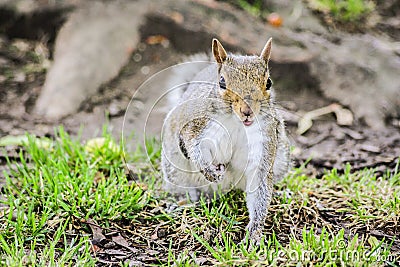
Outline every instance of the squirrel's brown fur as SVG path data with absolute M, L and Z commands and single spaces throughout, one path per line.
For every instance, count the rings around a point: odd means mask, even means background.
M 226 190 L 235 187 L 245 191 L 250 220 L 247 229 L 251 240 L 257 244 L 262 236 L 262 229 L 273 190 L 273 182 L 283 177 L 289 169 L 289 144 L 284 127 L 284 123 L 273 102 L 270 76 L 268 64 L 270 58 L 272 39 L 268 40 L 260 56 L 244 56 L 228 54 L 218 40 L 213 39 L 212 50 L 216 63 L 200 72 L 195 78 L 197 82 L 190 84 L 181 101 L 166 117 L 163 129 L 162 142 L 162 168 L 166 190 L 175 193 L 188 193 L 191 199 L 196 201 L 200 193 L 212 193 L 219 189 Z

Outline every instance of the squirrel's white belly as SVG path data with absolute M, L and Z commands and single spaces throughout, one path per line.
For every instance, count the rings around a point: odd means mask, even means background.
M 218 184 L 222 189 L 229 189 L 233 187 L 245 190 L 251 180 L 252 175 L 256 172 L 257 167 L 262 159 L 263 140 L 263 136 L 261 132 L 261 126 L 255 121 L 253 125 L 249 126 L 244 126 L 242 122 L 234 115 L 222 116 L 210 121 L 202 136 L 202 150 L 206 156 L 211 151 L 212 162 L 215 164 L 225 164 L 226 170 L 224 177 Z

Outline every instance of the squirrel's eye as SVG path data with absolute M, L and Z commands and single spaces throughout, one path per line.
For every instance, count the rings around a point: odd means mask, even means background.
M 270 90 L 270 89 L 272 85 L 272 80 L 269 78 L 267 79 L 266 90 Z
M 219 84 L 220 88 L 225 90 L 226 88 L 226 84 L 225 80 L 223 76 L 221 76 L 219 82 Z

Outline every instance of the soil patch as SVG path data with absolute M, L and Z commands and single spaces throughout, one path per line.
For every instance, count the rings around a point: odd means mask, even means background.
M 39 136 L 54 137 L 54 128 L 61 123 L 70 135 L 81 135 L 83 140 L 100 135 L 103 126 L 106 122 L 118 140 L 122 129 L 125 112 L 131 100 L 135 102 L 135 108 L 125 122 L 125 129 L 138 130 L 138 123 L 147 118 L 142 111 L 154 103 L 148 102 L 149 96 L 156 91 L 147 92 L 148 95 L 139 95 L 132 99 L 134 92 L 153 74 L 182 60 L 185 55 L 198 52 L 208 52 L 210 46 L 203 40 L 212 38 L 207 33 L 183 32 L 172 21 L 163 20 L 156 16 L 149 16 L 141 29 L 141 40 L 129 61 L 117 78 L 100 88 L 99 92 L 85 102 L 77 113 L 58 121 L 48 121 L 32 113 L 33 107 L 43 85 L 47 68 L 52 52 L 52 44 L 42 40 L 13 39 L 9 36 L 0 36 L 0 133 L 0 137 L 11 135 L 21 135 L 27 132 Z M 318 178 L 328 169 L 336 168 L 340 172 L 344 172 L 347 162 L 351 165 L 353 171 L 365 168 L 375 168 L 377 177 L 396 168 L 400 154 L 400 118 L 394 117 L 387 123 L 387 127 L 380 130 L 371 130 L 361 121 L 355 121 L 352 126 L 339 126 L 335 116 L 330 114 L 319 117 L 313 121 L 313 126 L 303 135 L 296 134 L 299 120 L 308 112 L 335 103 L 320 92 L 320 86 L 315 80 L 307 66 L 301 63 L 271 62 L 272 74 L 277 95 L 277 102 L 282 108 L 294 149 L 293 153 L 294 165 L 299 166 L 306 163 L 305 172 Z M 202 226 L 203 222 L 194 216 L 186 218 L 189 221 L 171 222 L 163 218 L 168 204 L 163 202 L 153 206 L 146 207 L 138 217 L 145 218 L 150 214 L 152 218 L 161 218 L 152 221 L 146 220 L 112 222 L 108 228 L 102 228 L 96 222 L 82 220 L 75 218 L 72 222 L 77 233 L 82 230 L 92 233 L 93 254 L 97 256 L 100 265 L 109 266 L 125 260 L 133 265 L 151 264 L 168 261 L 167 256 L 170 251 L 179 252 L 183 250 L 199 251 L 197 264 L 213 265 L 205 255 L 201 257 L 204 250 L 196 239 L 185 231 L 185 224 Z M 283 243 L 288 242 L 288 234 L 292 231 L 300 237 L 304 226 L 314 225 L 316 233 L 323 227 L 333 230 L 344 228 L 347 236 L 368 234 L 381 239 L 400 235 L 396 223 L 380 224 L 379 220 L 368 230 L 361 222 L 354 228 L 357 232 L 350 232 L 345 223 L 351 214 L 340 213 L 333 209 L 321 209 L 321 203 L 344 203 L 348 200 L 339 194 L 340 188 L 325 195 L 317 191 L 309 196 L 311 200 L 307 208 L 293 204 L 287 208 L 288 213 L 275 215 L 266 222 L 266 234 L 271 235 L 273 230 L 279 229 L 279 241 Z M 3 172 L 6 168 L 6 157 L 17 159 L 19 148 L 7 147 L 0 151 L 0 187 L 4 181 Z M 242 203 L 237 213 L 242 215 L 239 219 L 246 218 L 246 213 L 243 195 L 236 192 L 230 192 L 227 197 L 231 198 L 232 203 Z M 150 135 L 158 136 L 163 119 L 164 110 L 160 110 L 160 116 L 149 123 Z M 240 225 L 235 226 L 236 232 L 231 238 L 235 241 L 242 240 L 245 221 L 240 221 Z M 221 238 L 220 229 L 211 227 L 206 234 L 211 238 L 215 237 Z M 158 43 L 150 43 L 148 39 L 161 34 L 168 42 Z M 275 198 L 270 208 L 272 214 L 282 206 Z M 181 218 L 185 216 L 183 209 L 175 212 L 175 216 Z M 393 245 L 393 251 L 399 251 L 400 245 L 397 240 Z M 226 47 L 241 52 L 239 47 Z M 202 213 L 199 209 L 194 207 L 195 212 Z
M 128 64 L 124 68 L 116 79 L 101 87 L 99 93 L 89 99 L 81 106 L 80 111 L 59 121 L 47 121 L 32 113 L 32 108 L 43 85 L 46 65 L 45 61 L 49 59 L 51 44 L 38 41 L 12 39 L 2 36 L 0 42 L 0 59 L 2 63 L 0 69 L 0 93 L 3 100 L 0 104 L 0 136 L 19 135 L 27 132 L 41 136 L 53 136 L 55 126 L 61 124 L 73 135 L 81 132 L 82 138 L 87 139 L 98 135 L 101 131 L 101 126 L 107 122 L 115 135 L 119 137 L 122 127 L 125 111 L 136 89 L 153 74 L 180 61 L 183 57 L 173 38 L 167 44 L 148 44 L 148 38 L 162 32 L 168 24 L 150 17 L 141 30 L 141 41 Z M 311 159 L 307 165 L 314 175 L 321 175 L 325 168 L 337 168 L 342 171 L 346 163 L 350 163 L 355 170 L 367 167 L 376 167 L 380 173 L 395 166 L 397 158 L 400 154 L 400 141 L 399 118 L 393 118 L 385 129 L 375 131 L 368 128 L 360 121 L 349 127 L 338 126 L 333 115 L 329 115 L 318 118 L 306 134 L 300 136 L 296 134 L 297 125 L 300 118 L 307 112 L 334 103 L 319 92 L 319 88 L 306 66 L 299 63 L 278 63 L 272 62 L 271 65 L 275 88 L 277 92 L 277 102 L 285 109 L 284 114 L 293 144 L 296 148 L 294 152 L 295 165 L 298 166 Z M 144 119 L 139 108 L 130 120 L 126 121 L 126 129 L 135 129 L 137 121 Z M 151 122 L 153 134 L 157 136 L 162 120 L 161 115 L 158 120 Z M 152 104 L 146 102 L 146 95 L 134 99 L 138 106 Z M 195 52 L 205 52 L 201 46 Z M 194 33 L 185 33 L 189 36 Z M 191 50 L 184 53 L 192 53 Z

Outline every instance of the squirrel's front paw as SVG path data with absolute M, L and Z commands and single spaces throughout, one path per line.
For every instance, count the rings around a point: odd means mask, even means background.
M 226 170 L 226 168 L 225 164 L 211 164 L 212 170 L 216 175 L 217 177 L 221 177 L 221 179 L 224 175 Z
M 217 182 L 221 180 L 224 176 L 226 169 L 226 168 L 225 164 L 210 164 L 210 165 L 203 169 L 201 172 L 205 177 L 205 178 L 211 182 Z

